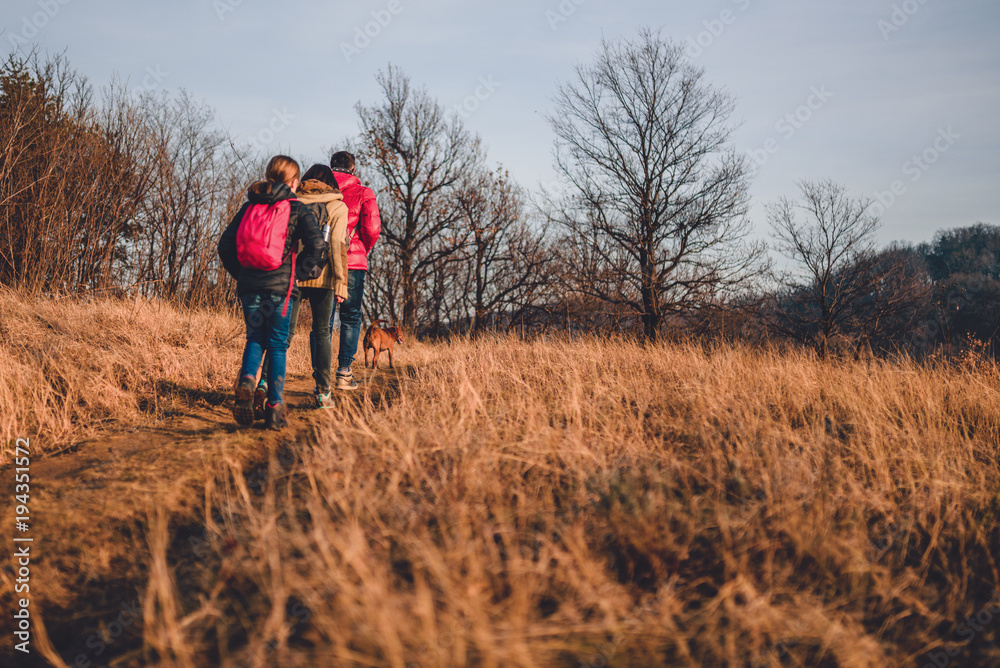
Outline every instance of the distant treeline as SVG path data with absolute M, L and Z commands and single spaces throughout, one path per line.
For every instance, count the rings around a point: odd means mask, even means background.
M 149 93 L 137 95 L 116 83 L 95 100 L 91 86 L 60 57 L 42 60 L 35 55 L 23 58 L 11 56 L 0 71 L 0 283 L 26 292 L 70 294 L 129 291 L 196 304 L 218 302 L 223 272 L 215 256 L 215 244 L 223 224 L 239 204 L 248 178 L 243 155 L 233 148 L 226 134 L 215 128 L 213 112 L 184 93 L 174 97 Z
M 560 88 L 553 119 L 560 186 L 529 195 L 502 167 L 490 166 L 480 138 L 395 67 L 378 75 L 384 99 L 375 105 L 356 105 L 361 132 L 348 147 L 359 156 L 359 175 L 377 190 L 383 223 L 383 236 L 370 260 L 368 315 L 397 321 L 420 336 L 434 337 L 499 332 L 532 334 L 613 332 L 641 337 L 692 336 L 759 341 L 796 341 L 822 354 L 852 352 L 927 354 L 937 350 L 992 344 L 1000 331 L 1000 228 L 985 224 L 939 232 L 932 243 L 876 249 L 872 240 L 879 223 L 865 198 L 853 198 L 834 182 L 799 183 L 802 198 L 767 206 L 774 248 L 792 262 L 784 274 L 774 271 L 761 244 L 747 244 L 750 168 L 728 145 L 730 127 L 718 125 L 733 110 L 733 100 L 701 81 L 701 72 L 685 63 L 682 49 L 648 30 L 636 40 L 605 43 L 594 67 L 580 67 L 576 80 Z M 116 83 L 98 95 L 64 58 L 34 55 L 11 55 L 0 73 L 0 284 L 31 295 L 141 295 L 193 306 L 232 306 L 233 287 L 216 258 L 216 241 L 268 158 L 233 140 L 215 121 L 214 111 L 185 93 L 136 93 Z M 649 90 L 649 99 L 604 93 Z

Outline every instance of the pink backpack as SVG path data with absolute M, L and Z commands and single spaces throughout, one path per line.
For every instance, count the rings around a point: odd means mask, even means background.
M 255 204 L 248 207 L 242 219 L 237 232 L 236 246 L 238 260 L 242 266 L 270 271 L 279 268 L 284 262 L 284 249 L 286 245 L 290 215 L 290 200 L 283 200 L 270 205 Z
M 284 249 L 286 245 L 290 218 L 291 200 L 283 200 L 270 205 L 254 204 L 248 207 L 238 227 L 236 242 L 237 258 L 242 266 L 261 270 L 272 271 L 278 269 L 284 262 Z M 291 251 L 292 261 L 291 276 L 282 316 L 287 315 L 288 303 L 295 283 L 295 266 L 296 254 Z

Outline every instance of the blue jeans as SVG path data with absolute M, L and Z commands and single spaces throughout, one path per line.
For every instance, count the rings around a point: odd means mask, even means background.
M 314 382 L 318 391 L 329 392 L 332 354 L 331 339 L 332 323 L 335 304 L 335 295 L 332 289 L 300 287 L 300 297 L 293 300 L 289 307 L 291 313 L 289 326 L 288 347 L 290 348 L 295 332 L 302 301 L 306 299 L 310 301 L 312 312 L 312 329 L 310 335 L 310 348 Z M 260 381 L 266 382 L 267 373 L 266 368 L 271 355 L 264 355 L 265 372 Z
M 348 298 L 339 305 L 341 326 L 338 359 L 338 370 L 349 370 L 357 352 L 361 326 L 361 312 L 366 270 L 348 270 Z M 331 330 L 332 326 L 334 312 L 331 312 Z
M 284 295 L 264 293 L 250 293 L 240 297 L 247 329 L 247 339 L 242 362 L 240 377 L 255 378 L 265 352 L 268 354 L 269 362 L 265 369 L 267 375 L 268 387 L 267 399 L 270 404 L 282 403 L 286 364 L 286 355 L 291 314 L 291 304 L 288 313 L 282 316 L 285 299 Z

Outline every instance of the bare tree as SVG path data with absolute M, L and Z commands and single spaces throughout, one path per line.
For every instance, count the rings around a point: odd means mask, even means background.
M 241 203 L 246 177 L 237 166 L 247 157 L 234 146 L 225 132 L 214 127 L 215 119 L 214 111 L 183 91 L 175 97 L 146 95 L 142 100 L 149 136 L 154 148 L 148 171 L 155 177 L 155 185 L 142 203 L 142 224 L 135 253 L 138 259 L 138 278 L 158 295 L 198 303 L 212 300 L 215 286 L 227 283 L 214 250 L 215 242 Z
M 850 333 L 861 319 L 863 303 L 877 291 L 877 282 L 895 280 L 893 274 L 898 263 L 880 266 L 874 246 L 875 236 L 879 226 L 879 219 L 870 213 L 871 199 L 850 197 L 843 186 L 828 180 L 818 182 L 800 181 L 801 204 L 784 198 L 765 207 L 777 249 L 798 267 L 781 278 L 785 289 L 778 299 L 775 326 L 781 331 L 814 346 L 822 357 L 828 354 L 833 337 Z M 887 314 L 883 312 L 876 318 L 884 318 Z
M 882 351 L 898 350 L 905 347 L 909 341 L 911 352 L 919 353 L 920 327 L 932 316 L 934 287 L 926 261 L 917 250 L 903 245 L 894 244 L 876 254 L 870 263 L 871 269 L 867 277 L 869 285 L 868 293 L 860 299 L 855 312 L 853 327 L 860 343 Z
M 930 244 L 921 244 L 917 250 L 926 260 L 931 277 L 936 281 L 934 300 L 934 316 L 923 323 L 923 330 L 916 333 L 915 342 L 928 348 L 939 343 L 954 346 L 963 344 L 971 338 L 992 343 L 996 354 L 1000 354 L 1000 347 L 996 344 L 1000 336 L 1000 270 L 1000 227 L 980 222 L 971 226 L 938 231 Z
M 436 265 L 452 259 L 465 240 L 457 226 L 458 214 L 450 197 L 462 176 L 474 170 L 482 159 L 478 138 L 466 131 L 457 117 L 447 117 L 444 108 L 423 89 L 412 89 L 409 78 L 398 68 L 391 66 L 376 76 L 384 97 L 381 103 L 371 106 L 357 105 L 362 133 L 360 157 L 365 174 L 373 177 L 383 221 L 383 246 L 375 260 L 378 267 L 390 270 L 372 272 L 373 283 L 378 283 L 376 290 L 391 302 L 390 311 L 400 311 L 402 326 L 412 328 L 416 323 L 423 292 L 432 280 Z
M 74 72 L 60 55 L 43 60 L 33 53 L 23 57 L 11 56 L 0 68 L 0 283 L 32 292 L 118 291 L 137 287 L 147 295 L 203 302 L 228 294 L 214 249 L 216 239 L 238 202 L 244 179 L 235 166 L 236 151 L 223 133 L 211 128 L 212 112 L 186 96 L 138 97 L 115 80 L 96 103 L 85 79 Z
M 472 317 L 472 332 L 479 335 L 485 331 L 489 316 L 495 319 L 504 310 L 509 318 L 516 319 L 515 311 L 533 304 L 537 295 L 549 279 L 548 268 L 552 258 L 545 245 L 544 235 L 530 228 L 520 190 L 506 171 L 499 169 L 495 172 L 479 171 L 466 176 L 455 198 L 462 224 L 468 233 L 465 255 L 462 293 Z
M 35 52 L 23 57 L 11 55 L 0 70 L 0 237 L 0 282 L 31 292 L 101 289 L 117 286 L 129 269 L 128 244 L 135 231 L 135 214 L 149 183 L 142 175 L 145 142 L 141 132 L 142 116 L 131 100 L 111 89 L 101 110 L 93 103 L 91 90 L 85 79 L 72 71 L 62 55 L 41 60 Z
M 605 41 L 593 65 L 578 67 L 575 79 L 558 90 L 555 110 L 549 120 L 557 136 L 556 166 L 572 193 L 553 216 L 568 231 L 565 247 L 572 270 L 572 289 L 613 305 L 625 306 L 641 316 L 645 338 L 656 338 L 666 314 L 686 310 L 756 274 L 764 250 L 758 245 L 734 250 L 750 230 L 747 222 L 749 166 L 729 145 L 733 127 L 727 121 L 735 105 L 731 97 L 703 82 L 703 71 L 686 62 L 683 48 L 646 29 L 634 40 Z

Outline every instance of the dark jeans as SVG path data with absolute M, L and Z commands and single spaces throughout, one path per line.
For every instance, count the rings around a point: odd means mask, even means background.
M 312 313 L 312 326 L 310 334 L 310 347 L 313 376 L 316 388 L 322 392 L 328 392 L 330 387 L 331 365 L 332 361 L 331 328 L 330 324 L 332 319 L 335 306 L 335 291 L 322 288 L 301 288 L 302 298 L 310 301 Z
M 335 304 L 335 291 L 321 288 L 300 288 L 301 297 L 292 303 L 288 339 L 289 349 L 295 333 L 301 303 L 305 299 L 309 300 L 312 312 L 312 328 L 310 334 L 310 347 L 313 376 L 317 391 L 329 392 L 332 360 L 331 327 Z M 263 363 L 267 364 L 268 356 Z
M 348 297 L 340 306 L 340 342 L 338 358 L 338 370 L 349 370 L 357 352 L 361 326 L 361 312 L 366 270 L 348 270 Z
M 286 364 L 286 354 L 291 313 L 281 316 L 285 299 L 284 295 L 264 293 L 253 293 L 240 296 L 247 329 L 247 337 L 240 374 L 241 378 L 246 377 L 255 378 L 266 350 L 270 362 L 265 368 L 268 384 L 267 401 L 272 404 L 282 403 Z

